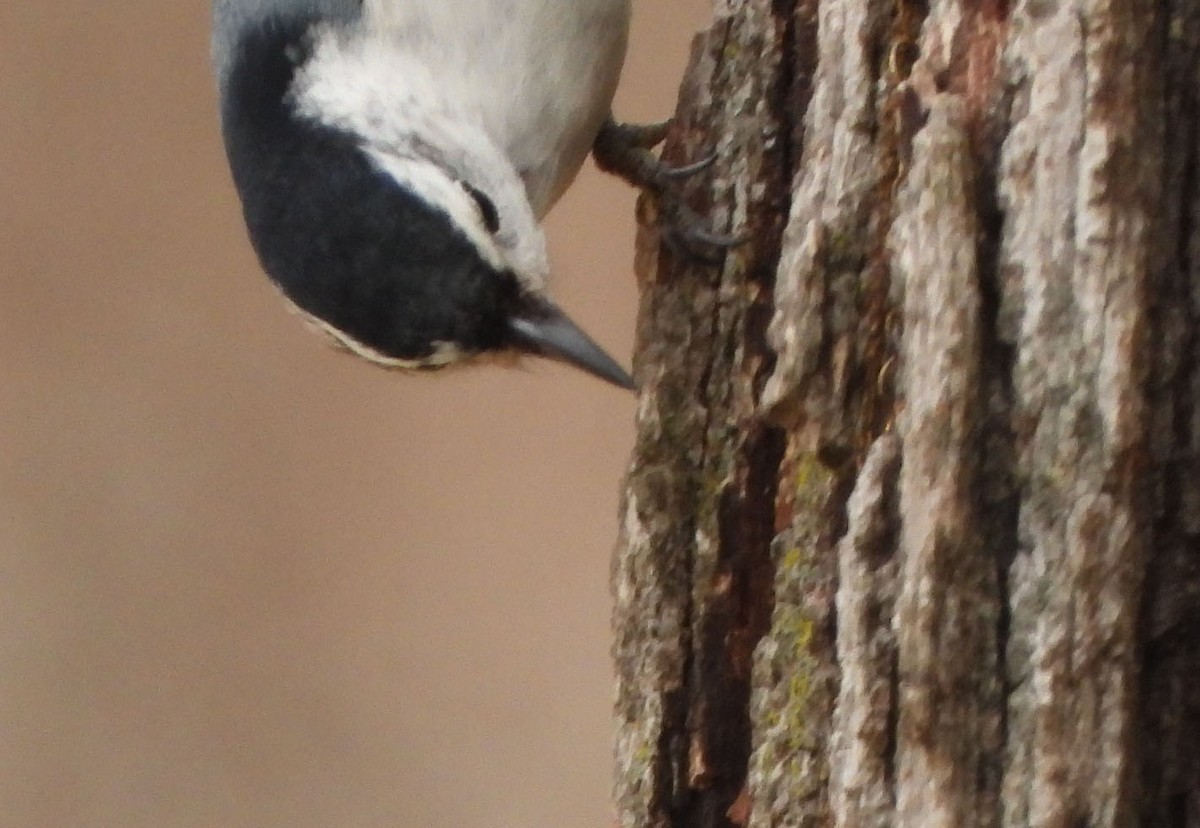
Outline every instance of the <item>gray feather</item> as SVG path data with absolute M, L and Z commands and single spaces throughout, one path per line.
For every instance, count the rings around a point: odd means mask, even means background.
M 308 17 L 326 20 L 352 22 L 360 16 L 362 8 L 362 0 L 212 0 L 212 57 L 219 84 L 223 88 L 227 79 L 238 40 L 249 27 L 271 18 Z

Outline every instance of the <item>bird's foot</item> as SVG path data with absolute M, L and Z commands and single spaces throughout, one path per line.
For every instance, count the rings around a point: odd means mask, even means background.
M 675 252 L 710 263 L 719 263 L 725 251 L 746 242 L 748 238 L 715 232 L 684 200 L 679 183 L 710 168 L 717 158 L 715 151 L 691 164 L 675 166 L 662 162 L 651 150 L 665 139 L 670 126 L 670 121 L 644 125 L 618 123 L 610 117 L 604 124 L 593 145 L 592 153 L 598 167 L 649 193 L 659 205 L 663 241 Z

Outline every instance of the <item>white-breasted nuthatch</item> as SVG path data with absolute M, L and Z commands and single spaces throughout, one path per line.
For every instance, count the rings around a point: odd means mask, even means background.
M 296 306 L 344 347 L 388 367 L 429 368 L 492 352 L 530 353 L 560 359 L 622 387 L 634 386 L 629 375 L 548 299 L 545 290 L 549 266 L 540 221 L 574 178 L 602 130 L 611 156 L 628 149 L 642 154 L 662 137 L 663 129 L 622 127 L 611 122 L 610 107 L 624 58 L 631 0 L 214 0 L 214 52 L 225 146 L 253 245 L 264 269 Z

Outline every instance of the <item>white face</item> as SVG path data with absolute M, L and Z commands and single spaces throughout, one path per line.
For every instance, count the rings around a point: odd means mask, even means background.
M 544 235 L 532 211 L 520 175 L 484 131 L 457 108 L 428 67 L 396 44 L 397 32 L 367 33 L 360 26 L 343 29 L 325 26 L 317 28 L 315 52 L 297 76 L 291 94 L 299 112 L 310 119 L 359 135 L 370 157 L 397 182 L 451 216 L 492 264 L 511 270 L 532 291 L 543 291 L 548 271 Z M 477 203 L 463 184 L 482 192 L 495 205 L 500 227 L 495 233 L 489 232 Z

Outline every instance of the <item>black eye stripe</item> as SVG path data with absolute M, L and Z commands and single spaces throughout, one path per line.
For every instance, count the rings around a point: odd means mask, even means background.
M 465 190 L 475 201 L 481 213 L 485 226 L 490 233 L 495 233 L 500 229 L 500 224 L 498 212 L 493 202 L 484 193 L 468 184 L 461 183 Z

